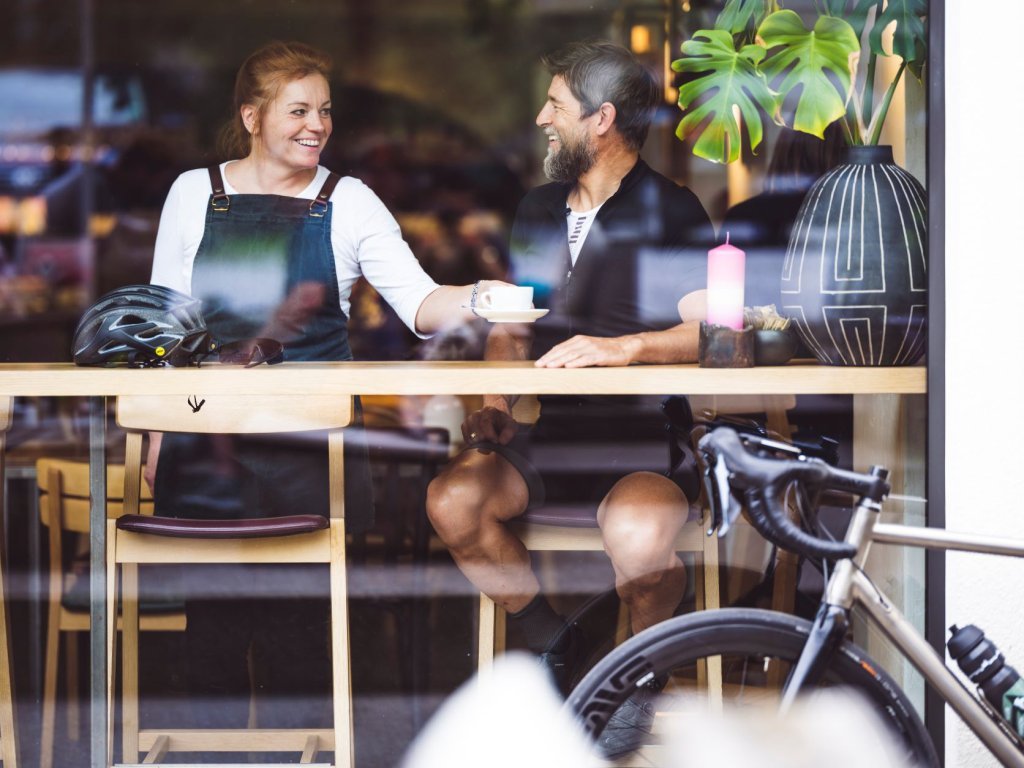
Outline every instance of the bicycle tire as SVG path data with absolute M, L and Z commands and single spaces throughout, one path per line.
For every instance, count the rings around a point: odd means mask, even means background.
M 597 739 L 617 709 L 635 691 L 637 684 L 656 676 L 670 675 L 710 657 L 721 655 L 725 685 L 734 684 L 736 673 L 744 676 L 739 690 L 750 692 L 755 686 L 745 678 L 767 668 L 766 660 L 774 658 L 788 665 L 797 659 L 806 641 L 811 624 L 804 619 L 768 610 L 727 608 L 689 614 L 665 621 L 637 635 L 611 652 L 588 672 L 570 694 L 566 706 L 592 739 Z M 932 741 L 912 705 L 895 681 L 857 645 L 844 641 L 830 663 L 823 684 L 849 686 L 861 692 L 892 732 L 914 765 L 931 767 L 940 765 Z M 744 660 L 757 659 L 757 664 L 735 667 Z

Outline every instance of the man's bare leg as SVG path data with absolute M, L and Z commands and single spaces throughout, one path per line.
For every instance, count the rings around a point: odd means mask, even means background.
M 506 522 L 522 514 L 528 504 L 528 489 L 522 477 L 509 462 L 497 453 L 467 450 L 455 458 L 430 484 L 427 495 L 427 514 L 439 536 L 449 549 L 457 565 L 470 582 L 508 612 L 515 613 L 526 607 L 539 592 L 539 583 L 532 569 L 528 552 L 518 537 L 508 530 Z
M 427 509 L 432 523 L 466 577 L 507 612 L 509 624 L 524 640 L 528 648 L 540 655 L 560 688 L 565 690 L 574 670 L 573 654 L 579 645 L 578 630 L 566 627 L 564 618 L 557 613 L 540 591 L 540 585 L 532 569 L 528 552 L 518 537 L 508 530 L 505 522 L 525 512 L 529 496 L 526 482 L 515 468 L 499 454 L 468 450 L 455 459 L 431 484 L 428 490 Z
M 598 521 L 615 573 L 617 591 L 629 610 L 632 631 L 636 633 L 670 617 L 683 597 L 686 584 L 686 571 L 675 552 L 674 542 L 687 517 L 688 501 L 678 486 L 667 478 L 650 472 L 637 472 L 619 480 L 602 502 L 598 511 Z

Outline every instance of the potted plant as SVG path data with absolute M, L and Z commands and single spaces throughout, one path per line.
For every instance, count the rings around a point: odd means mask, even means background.
M 776 0 L 727 0 L 712 29 L 697 30 L 681 47 L 683 57 L 672 63 L 673 69 L 688 76 L 678 92 L 683 117 L 676 131 L 678 138 L 693 141 L 693 154 L 717 163 L 739 160 L 745 140 L 755 153 L 763 139 L 765 119 L 820 138 L 828 126 L 838 122 L 849 146 L 844 164 L 828 172 L 809 191 L 795 223 L 782 272 L 783 311 L 791 315 L 801 336 L 823 363 L 858 365 L 894 365 L 915 363 L 924 351 L 926 294 L 925 193 L 919 182 L 893 163 L 891 147 L 877 146 L 898 83 L 908 70 L 919 79 L 926 59 L 925 0 L 816 0 L 814 18 L 806 20 Z M 899 56 L 899 64 L 881 99 L 875 100 L 878 59 Z M 884 31 L 894 24 L 891 51 L 883 47 Z

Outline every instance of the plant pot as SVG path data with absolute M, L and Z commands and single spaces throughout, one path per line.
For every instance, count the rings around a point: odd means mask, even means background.
M 843 162 L 812 185 L 796 218 L 784 263 L 781 288 L 783 313 L 791 317 L 802 339 L 822 363 L 836 365 L 877 366 L 909 365 L 918 361 L 925 351 L 927 294 L 926 190 L 914 177 L 893 163 L 891 146 L 849 147 Z

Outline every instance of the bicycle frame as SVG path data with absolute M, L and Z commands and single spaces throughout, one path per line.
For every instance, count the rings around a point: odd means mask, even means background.
M 917 630 L 868 578 L 863 570 L 872 543 L 894 544 L 942 550 L 951 550 L 1024 557 L 1024 540 L 1009 540 L 951 532 L 945 530 L 878 523 L 880 505 L 863 498 L 856 507 L 845 541 L 856 547 L 857 552 L 853 559 L 838 561 L 825 591 L 823 604 L 845 617 L 855 604 L 863 607 L 870 618 L 950 705 L 1003 765 L 1024 768 L 1024 755 L 1016 747 L 1016 736 L 996 723 L 976 697 L 946 665 L 944 660 Z M 821 655 L 828 652 L 828 646 L 820 644 L 806 651 L 808 667 L 816 667 Z M 787 687 L 786 698 L 796 693 Z

